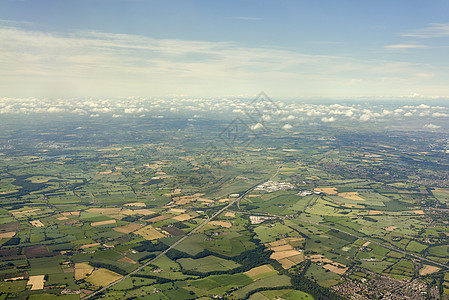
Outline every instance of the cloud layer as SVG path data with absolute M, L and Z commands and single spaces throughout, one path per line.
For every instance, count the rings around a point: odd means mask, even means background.
M 431 66 L 416 63 L 382 60 L 370 60 L 339 56 L 309 54 L 273 47 L 255 47 L 243 46 L 233 42 L 214 42 L 168 39 L 155 39 L 144 36 L 87 31 L 66 34 L 27 30 L 11 25 L 0 25 L 0 89 L 4 96 L 19 97 L 108 96 L 146 95 L 151 96 L 180 94 L 213 96 L 220 95 L 253 94 L 263 88 L 276 96 L 324 96 L 340 97 L 365 95 L 376 96 L 393 95 L 397 96 L 414 93 L 447 95 L 447 86 L 430 84 L 433 78 L 445 79 L 448 75 Z M 398 45 L 386 46 L 393 48 L 422 47 L 418 45 Z

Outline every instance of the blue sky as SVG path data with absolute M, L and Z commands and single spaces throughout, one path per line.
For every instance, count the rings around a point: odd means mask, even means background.
M 304 97 L 345 98 L 370 97 L 381 98 L 402 97 L 449 97 L 449 1 L 201 1 L 90 0 L 68 1 L 4 0 L 0 4 L 0 97 L 59 97 L 165 96 L 176 95 L 216 97 L 242 95 L 252 96 L 262 90 L 274 97 Z

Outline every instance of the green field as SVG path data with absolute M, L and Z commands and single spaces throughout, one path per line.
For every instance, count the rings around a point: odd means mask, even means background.
M 190 271 L 194 271 L 198 272 L 205 273 L 216 271 L 225 271 L 229 270 L 234 269 L 241 265 L 232 261 L 213 256 L 206 256 L 206 257 L 198 259 L 184 258 L 186 259 L 179 259 L 178 262 L 182 267 L 182 268 Z

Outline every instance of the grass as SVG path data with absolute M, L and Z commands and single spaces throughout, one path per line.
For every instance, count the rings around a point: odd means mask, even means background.
M 180 244 L 179 245 L 175 247 L 175 249 L 186 253 L 190 255 L 195 255 L 203 251 L 204 247 L 200 245 L 205 241 L 206 237 L 207 238 L 205 235 L 201 234 L 196 234 L 191 236 L 190 236 Z M 162 239 L 161 242 L 164 242 L 164 239 Z
M 289 277 L 285 275 L 277 275 L 258 280 L 243 287 L 234 292 L 233 294 L 239 298 L 243 298 L 250 292 L 259 288 L 266 288 L 282 286 L 289 286 L 291 283 L 290 277 Z
M 26 285 L 27 281 L 25 280 L 17 280 L 13 281 L 1 281 L 0 284 L 0 291 L 6 293 L 12 293 L 14 294 L 22 291 L 25 290 Z
M 423 251 L 428 247 L 417 242 L 412 240 L 407 246 L 406 250 L 414 252 L 419 253 Z
M 79 295 L 58 295 L 46 293 L 42 294 L 33 294 L 28 297 L 29 300 L 60 300 L 58 299 L 65 300 L 77 300 L 79 299 Z
M 449 247 L 446 245 L 442 246 L 438 246 L 430 247 L 428 251 L 429 255 L 441 257 L 447 257 L 449 252 Z
M 301 291 L 297 290 L 286 289 L 284 290 L 271 290 L 259 292 L 254 294 L 249 297 L 249 300 L 268 300 L 266 299 L 272 300 L 279 299 L 279 297 L 286 300 L 312 300 L 314 299 L 311 295 Z
M 186 259 L 179 259 L 178 261 L 184 269 L 194 271 L 205 273 L 215 271 L 224 271 L 234 269 L 240 266 L 240 264 L 234 262 L 229 260 L 227 260 L 213 256 L 206 256 L 206 257 L 198 259 L 184 258 Z
M 44 275 L 51 274 L 62 273 L 62 270 L 60 266 L 58 261 L 58 257 L 47 257 L 43 258 L 37 258 L 29 259 L 29 264 L 30 262 L 31 269 L 28 273 L 32 276 L 37 275 Z
M 274 241 L 281 236 L 286 235 L 290 236 L 291 237 L 297 237 L 298 235 L 296 232 L 287 226 L 279 223 L 275 223 L 274 226 L 268 225 L 260 225 L 254 229 L 255 232 L 262 243 L 266 243 Z

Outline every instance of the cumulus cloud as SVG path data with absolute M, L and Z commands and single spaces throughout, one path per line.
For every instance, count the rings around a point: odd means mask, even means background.
M 446 113 L 436 112 L 431 115 L 434 117 L 449 117 L 449 114 Z
M 112 117 L 115 118 L 119 118 L 123 116 L 119 114 L 118 114 L 113 114 Z
M 287 130 L 289 130 L 293 128 L 293 126 L 289 124 L 286 124 L 282 126 L 282 129 Z
M 259 130 L 264 129 L 264 126 L 260 123 L 258 123 L 249 127 L 253 130 Z
M 333 117 L 331 117 L 329 118 L 324 117 L 320 120 L 325 123 L 335 122 L 337 120 Z
M 423 126 L 426 128 L 431 129 L 437 129 L 441 127 L 442 126 L 435 125 L 430 123 Z
M 372 118 L 371 115 L 371 114 L 366 113 L 362 115 L 361 115 L 359 119 L 364 122 L 368 121 Z

